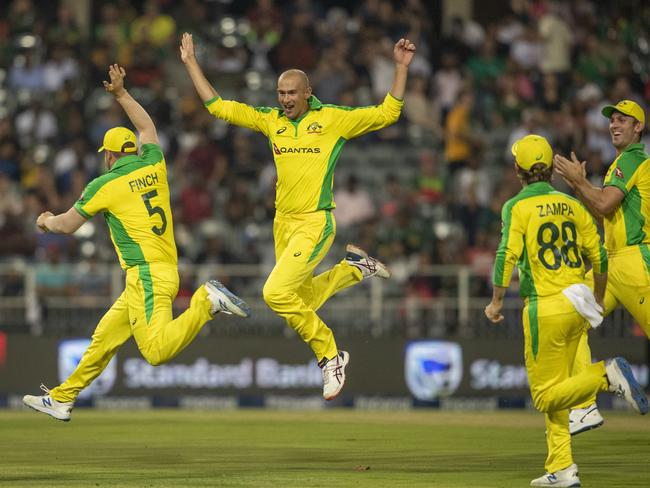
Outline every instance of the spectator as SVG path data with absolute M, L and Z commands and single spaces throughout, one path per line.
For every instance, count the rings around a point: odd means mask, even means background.
M 430 139 L 438 141 L 442 139 L 442 130 L 440 125 L 439 114 L 440 111 L 428 94 L 428 86 L 425 78 L 416 76 L 412 78 L 404 98 L 409 101 L 404 107 L 403 111 L 405 116 L 409 123 L 423 129 Z
M 374 217 L 376 212 L 375 206 L 369 193 L 360 183 L 358 176 L 353 173 L 348 176 L 345 186 L 335 193 L 335 199 L 337 206 L 334 212 L 337 224 L 342 230 L 362 223 Z
M 469 161 L 473 156 L 473 151 L 476 141 L 471 129 L 471 114 L 474 104 L 474 96 L 473 92 L 466 90 L 460 94 L 458 102 L 449 113 L 445 123 L 445 159 L 450 179 L 452 178 L 455 172 L 467 165 Z
M 191 172 L 188 176 L 190 184 L 181 191 L 180 198 L 180 210 L 179 221 L 187 225 L 191 228 L 202 221 L 212 217 L 214 204 L 212 191 L 208 184 L 208 180 L 197 172 Z
M 9 87 L 15 90 L 27 90 L 33 93 L 37 93 L 45 89 L 45 72 L 42 64 L 36 58 L 36 53 L 32 50 L 28 49 L 23 51 L 23 53 L 15 57 L 13 64 L 9 70 Z
M 417 193 L 417 198 L 421 203 L 430 204 L 435 204 L 442 203 L 444 199 L 444 182 L 438 171 L 438 154 L 428 149 L 425 149 L 420 152 L 419 159 L 419 169 L 414 186 Z
M 157 48 L 165 47 L 169 43 L 176 31 L 176 25 L 174 20 L 170 15 L 162 13 L 156 0 L 149 0 L 145 2 L 143 15 L 135 19 L 131 25 L 130 39 L 136 44 L 145 43 Z M 142 55 L 139 51 L 138 58 Z
M 16 130 L 20 143 L 23 148 L 52 140 L 58 135 L 58 124 L 55 116 L 52 111 L 44 107 L 42 102 L 37 98 L 34 99 L 28 108 L 17 115 L 16 120 Z
M 541 17 L 539 24 L 539 31 L 543 46 L 543 52 L 540 64 L 540 69 L 542 73 L 555 75 L 560 77 L 560 83 L 566 82 L 566 77 L 571 67 L 571 51 L 573 43 L 573 35 L 566 16 L 562 15 L 562 7 L 557 0 L 550 1 L 548 12 Z
M 447 115 L 458 98 L 462 88 L 463 80 L 458 65 L 457 57 L 450 53 L 443 53 L 441 60 L 441 67 L 435 74 L 433 78 L 433 90 L 437 97 L 437 103 L 441 111 L 441 122 L 444 124 Z
M 46 62 L 43 69 L 44 83 L 44 89 L 50 92 L 55 92 L 62 89 L 66 81 L 74 79 L 79 76 L 79 67 L 77 61 L 66 48 L 61 45 L 55 45 L 52 49 L 50 57 Z

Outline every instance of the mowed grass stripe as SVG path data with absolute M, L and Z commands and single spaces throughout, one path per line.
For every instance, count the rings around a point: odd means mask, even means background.
M 497 488 L 526 487 L 531 479 L 542 474 L 545 455 L 544 423 L 542 414 L 521 411 L 475 412 L 406 411 L 393 412 L 336 410 L 314 411 L 279 411 L 257 410 L 214 411 L 162 410 L 125 412 L 75 409 L 71 423 L 57 422 L 35 412 L 0 411 L 0 486 L 23 487 L 195 487 L 370 487 Z M 584 487 L 650 487 L 650 419 L 631 414 L 606 412 L 606 426 L 574 438 L 574 455 Z

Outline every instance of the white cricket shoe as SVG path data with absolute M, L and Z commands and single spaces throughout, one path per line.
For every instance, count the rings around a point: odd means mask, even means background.
M 323 397 L 327 400 L 332 400 L 339 394 L 343 387 L 345 382 L 345 368 L 349 361 L 349 353 L 345 351 L 339 351 L 335 357 L 320 364 L 322 370 L 323 382 Z
M 633 408 L 637 412 L 643 415 L 648 412 L 648 401 L 642 388 L 635 378 L 628 362 L 623 357 L 617 357 L 612 359 L 607 360 L 605 364 L 606 373 L 609 384 L 609 391 L 620 397 L 623 397 Z
M 387 267 L 381 262 L 375 258 L 371 257 L 362 249 L 352 244 L 346 244 L 346 255 L 345 260 L 347 264 L 357 267 L 362 273 L 362 278 L 365 279 L 376 275 L 381 278 L 386 279 L 390 278 L 391 274 Z
M 597 405 L 595 403 L 586 408 L 571 410 L 569 416 L 569 428 L 571 436 L 593 429 L 603 426 L 604 420 L 598 409 Z
M 567 468 L 551 473 L 547 473 L 544 475 L 531 481 L 530 486 L 537 487 L 577 488 L 581 486 L 580 480 L 578 476 L 578 468 L 576 464 L 573 464 Z
M 227 289 L 223 284 L 216 280 L 210 280 L 204 285 L 208 293 L 209 298 L 212 304 L 211 312 L 212 316 L 219 312 L 237 315 L 243 317 L 250 317 L 251 313 L 250 309 L 246 303 Z
M 25 395 L 23 398 L 23 403 L 27 406 L 37 411 L 47 414 L 56 419 L 64 421 L 69 421 L 71 416 L 71 411 L 74 405 L 74 402 L 58 402 L 49 395 L 49 389 L 42 384 L 39 387 L 47 394 L 39 396 Z

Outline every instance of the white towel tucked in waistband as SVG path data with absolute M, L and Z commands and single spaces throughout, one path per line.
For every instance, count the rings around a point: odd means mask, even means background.
M 601 306 L 597 304 L 593 293 L 589 287 L 584 284 L 574 284 L 564 289 L 562 293 L 569 299 L 579 314 L 589 322 L 592 328 L 598 327 L 603 322 L 603 311 Z

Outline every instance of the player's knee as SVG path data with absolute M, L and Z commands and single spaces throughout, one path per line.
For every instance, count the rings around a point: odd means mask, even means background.
M 282 308 L 287 305 L 291 302 L 291 294 L 276 291 L 269 287 L 265 286 L 263 289 L 263 297 L 266 304 L 274 311 Z
M 550 406 L 547 395 L 543 393 L 538 394 L 532 395 L 533 404 L 535 408 L 539 411 L 543 413 L 548 413 Z
M 145 350 L 141 349 L 141 353 L 143 357 L 149 364 L 153 366 L 157 366 L 165 362 L 165 359 L 161 355 L 159 351 Z

